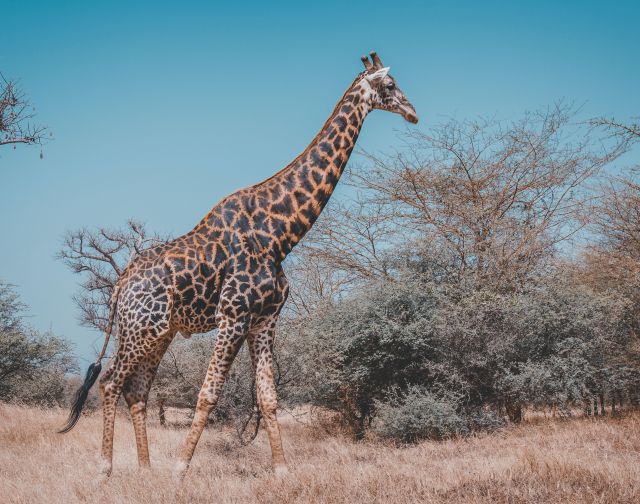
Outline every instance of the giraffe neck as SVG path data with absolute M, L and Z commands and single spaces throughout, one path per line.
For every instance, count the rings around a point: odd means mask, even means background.
M 347 90 L 318 134 L 301 154 L 285 168 L 270 178 L 252 188 L 259 194 L 263 190 L 268 190 L 272 201 L 268 212 L 272 220 L 274 229 L 280 228 L 281 257 L 286 256 L 293 246 L 299 242 L 312 226 L 328 202 L 343 172 L 354 147 L 365 118 L 371 109 L 369 93 L 370 87 L 360 74 Z

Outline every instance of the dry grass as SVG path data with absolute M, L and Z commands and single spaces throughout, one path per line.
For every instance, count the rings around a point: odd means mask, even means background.
M 84 417 L 74 431 L 64 437 L 53 432 L 65 419 L 66 413 L 0 405 L 0 502 L 23 503 L 41 502 L 142 503 L 250 502 L 395 503 L 431 502 L 436 503 L 640 503 L 640 415 L 631 415 L 619 420 L 578 419 L 566 421 L 540 421 L 494 434 L 443 442 L 426 442 L 410 448 L 399 448 L 373 443 L 358 444 L 341 437 L 332 437 L 307 425 L 284 418 L 283 432 L 286 451 L 292 471 L 290 477 L 281 481 L 273 478 L 269 470 L 270 454 L 266 438 L 263 434 L 249 447 L 238 447 L 230 434 L 210 428 L 203 435 L 188 476 L 181 485 L 171 478 L 171 469 L 177 450 L 185 436 L 185 429 L 162 429 L 152 422 L 149 430 L 153 468 L 149 473 L 138 472 L 132 430 L 129 420 L 121 416 L 117 421 L 114 473 L 105 484 L 95 481 L 101 422 L 99 415 Z

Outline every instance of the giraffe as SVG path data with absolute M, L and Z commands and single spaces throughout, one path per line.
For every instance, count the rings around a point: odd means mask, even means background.
M 257 398 L 272 451 L 272 467 L 276 475 L 286 474 L 287 470 L 276 413 L 277 401 L 272 364 L 276 322 L 290 290 L 281 262 L 313 225 L 332 195 L 353 149 L 365 118 L 371 110 L 380 109 L 399 114 L 410 123 L 418 123 L 416 112 L 376 53 L 361 58 L 365 68 L 349 86 L 320 131 L 304 151 L 288 165 L 266 180 L 225 197 L 188 233 L 170 242 L 144 250 L 125 268 L 114 287 L 104 345 L 96 362 L 89 367 L 85 380 L 77 392 L 66 426 L 59 432 L 68 432 L 77 422 L 89 390 L 100 374 L 101 365 L 116 318 L 118 347 L 110 365 L 98 382 L 103 405 L 102 474 L 109 477 L 112 470 L 114 424 L 117 400 L 123 394 L 130 411 L 136 439 L 139 467 L 150 465 L 146 429 L 146 401 L 160 360 L 178 331 L 183 337 L 218 329 L 213 352 L 203 385 L 199 393 L 194 418 L 176 464 L 176 472 L 181 475 L 186 472 L 210 413 L 216 405 L 229 369 L 238 351 L 246 340 L 255 374 Z

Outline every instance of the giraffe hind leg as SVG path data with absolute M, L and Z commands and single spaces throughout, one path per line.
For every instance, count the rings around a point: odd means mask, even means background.
M 107 477 L 111 475 L 112 469 L 113 441 L 116 407 L 120 394 L 120 392 L 113 380 L 113 376 L 118 366 L 117 357 L 106 373 L 100 379 L 100 393 L 102 401 L 103 413 L 103 428 L 100 472 L 103 476 Z
M 117 403 L 127 383 L 136 373 L 140 365 L 154 359 L 160 342 L 167 340 L 166 345 L 172 340 L 167 337 L 156 340 L 154 344 L 150 344 L 149 340 L 139 334 L 135 339 L 126 334 L 121 334 L 119 347 L 113 364 L 100 380 L 100 388 L 103 405 L 103 415 L 102 462 L 101 473 L 106 476 L 111 475 L 112 467 L 114 428 Z M 145 410 L 137 405 L 133 410 L 134 424 L 140 432 L 136 437 L 142 439 L 143 430 L 140 426 L 144 426 L 144 422 Z M 144 436 L 146 440 L 146 427 Z M 151 335 L 147 337 L 155 337 Z
M 153 359 L 158 352 L 161 358 L 164 351 L 158 349 L 168 346 L 174 334 L 171 330 L 171 320 L 173 301 L 171 293 L 166 291 L 168 303 L 154 303 L 152 298 L 138 299 L 134 292 L 136 287 L 147 288 L 133 281 L 121 288 L 118 317 L 121 322 L 118 327 L 118 346 L 115 359 L 110 369 L 100 380 L 100 386 L 103 403 L 103 413 L 104 417 L 102 447 L 102 475 L 110 475 L 112 467 L 114 427 L 117 402 L 126 384 L 136 372 L 139 365 Z M 144 441 L 143 451 L 139 451 L 139 458 L 143 454 L 145 462 L 149 459 L 146 444 L 145 408 L 141 408 L 138 401 L 131 400 L 135 408 L 130 408 L 136 430 L 136 438 Z M 125 324 L 126 319 L 132 321 L 133 325 Z M 157 304 L 160 308 L 155 310 Z
M 135 434 L 139 465 L 141 468 L 150 466 L 150 462 L 146 429 L 146 409 L 149 392 L 159 364 L 168 346 L 173 338 L 171 334 L 159 342 L 155 351 L 151 352 L 150 356 L 139 364 L 135 371 L 125 383 L 123 389 L 123 395 L 129 407 Z

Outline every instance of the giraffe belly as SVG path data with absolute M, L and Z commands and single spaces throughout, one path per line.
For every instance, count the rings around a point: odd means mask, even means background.
M 195 292 L 195 288 L 186 292 L 186 295 L 176 295 L 171 321 L 172 325 L 185 337 L 189 337 L 193 334 L 209 332 L 218 327 L 215 320 L 219 295 L 216 293 L 207 299 L 202 295 L 195 293 L 192 298 L 191 291 Z
M 175 308 L 172 318 L 172 324 L 183 336 L 188 337 L 192 334 L 203 333 L 211 331 L 217 327 L 215 319 L 217 303 L 207 302 L 200 300 L 188 305 L 182 305 Z

